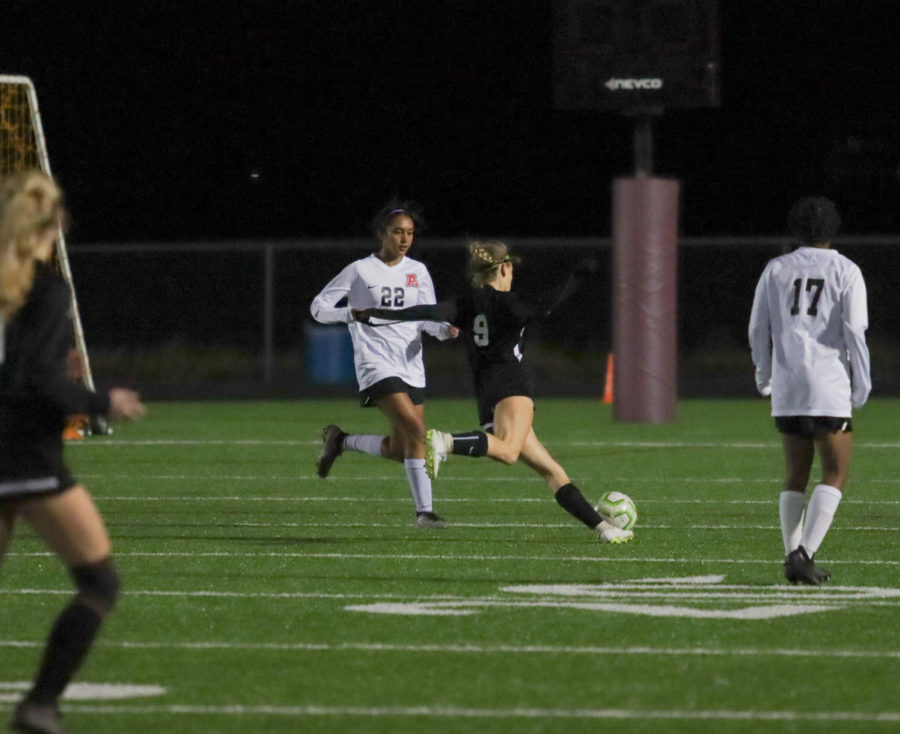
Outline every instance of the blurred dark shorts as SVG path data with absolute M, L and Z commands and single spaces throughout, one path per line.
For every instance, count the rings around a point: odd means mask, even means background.
M 0 442 L 0 502 L 55 494 L 63 492 L 77 483 L 62 460 L 61 438 L 57 441 L 49 441 L 21 443 Z
M 423 405 L 425 394 L 424 388 L 410 386 L 398 377 L 391 377 L 378 381 L 359 393 L 361 407 L 374 407 L 376 401 L 392 394 L 401 393 L 407 393 L 414 405 Z
M 825 433 L 852 432 L 852 420 L 848 417 L 796 416 L 783 416 L 775 418 L 775 426 L 781 434 L 815 439 Z
M 493 425 L 494 415 L 494 409 L 499 402 L 506 398 L 516 396 L 533 398 L 534 388 L 534 380 L 531 372 L 526 365 L 519 363 L 509 363 L 496 365 L 480 373 L 476 388 L 479 424 L 485 427 Z

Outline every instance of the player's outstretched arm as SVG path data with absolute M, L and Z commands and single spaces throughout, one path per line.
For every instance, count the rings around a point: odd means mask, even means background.
M 450 300 L 431 305 L 419 305 L 401 309 L 351 309 L 351 314 L 354 320 L 364 323 L 371 324 L 371 319 L 375 318 L 390 321 L 425 321 L 448 322 L 452 324 L 457 315 L 456 300 Z

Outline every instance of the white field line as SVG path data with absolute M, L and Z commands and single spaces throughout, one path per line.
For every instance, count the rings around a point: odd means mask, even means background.
M 96 646 L 119 649 L 180 650 L 307 652 L 425 653 L 474 655 L 487 654 L 518 655 L 617 655 L 721 657 L 761 657 L 863 659 L 900 659 L 900 651 L 894 650 L 726 648 L 674 648 L 643 646 L 583 646 L 525 645 L 433 644 L 353 643 L 255 643 L 168 641 L 162 642 L 106 641 L 97 641 Z M 0 648 L 43 649 L 47 641 L 0 640 Z
M 195 494 L 191 495 L 132 495 L 94 496 L 98 502 L 111 501 L 129 502 L 188 501 L 201 502 L 220 501 L 255 502 L 351 502 L 358 503 L 363 499 L 368 502 L 391 502 L 409 504 L 409 497 L 359 496 L 308 496 L 296 495 L 255 497 L 246 495 L 224 495 Z M 683 499 L 667 498 L 639 500 L 641 504 L 666 504 L 747 505 L 777 505 L 777 494 L 774 499 L 744 499 L 712 500 L 703 498 Z M 492 497 L 476 497 L 440 498 L 439 503 L 546 503 L 552 499 L 547 493 L 545 496 L 504 498 Z M 852 498 L 841 499 L 841 504 L 860 504 L 868 506 L 900 504 L 900 500 L 884 500 L 856 499 Z
M 617 553 L 610 556 L 501 555 L 465 554 L 392 554 L 342 553 L 334 552 L 326 553 L 227 551 L 187 551 L 183 552 L 163 551 L 158 552 L 144 551 L 117 551 L 113 554 L 118 558 L 140 557 L 145 558 L 281 558 L 356 560 L 420 560 L 457 562 L 462 561 L 511 561 L 518 564 L 529 561 L 540 562 L 579 563 L 695 564 L 704 559 L 707 563 L 728 564 L 750 564 L 769 565 L 782 562 L 776 558 L 754 559 L 739 558 L 725 559 L 721 558 L 709 559 L 667 557 L 643 558 L 625 557 Z M 826 563 L 832 566 L 842 565 L 853 566 L 900 566 L 900 560 L 851 560 L 829 559 Z M 56 557 L 51 551 L 21 552 L 15 551 L 6 553 L 6 557 Z
M 444 595 L 434 595 L 418 598 L 377 594 L 339 594 L 292 592 L 171 591 L 165 590 L 127 591 L 126 595 L 154 598 L 246 599 L 309 600 L 371 601 L 378 599 L 403 605 L 418 604 L 450 608 L 477 607 L 517 608 L 532 609 L 540 607 L 551 608 L 579 608 L 579 604 L 618 602 L 634 603 L 638 600 L 645 602 L 661 601 L 677 604 L 707 604 L 713 601 L 735 604 L 787 603 L 792 604 L 809 601 L 825 607 L 843 608 L 849 605 L 872 607 L 896 608 L 900 602 L 889 594 L 860 597 L 858 589 L 844 593 L 814 596 L 810 593 L 783 591 L 777 590 L 773 592 L 755 592 L 739 593 L 733 592 L 711 593 L 685 591 L 681 592 L 609 592 L 594 596 L 583 602 L 560 599 L 520 599 L 489 596 L 466 599 Z M 13 589 L 0 592 L 0 596 L 33 596 L 38 597 L 71 596 L 71 590 Z M 900 657 L 900 652 L 890 652 L 891 657 Z
M 108 439 L 100 438 L 68 442 L 66 446 L 81 447 L 133 447 L 158 446 L 321 446 L 321 440 L 226 439 Z M 685 442 L 681 441 L 547 441 L 547 446 L 563 446 L 595 448 L 620 448 L 701 449 L 719 448 L 726 449 L 780 449 L 780 444 L 776 441 L 746 441 L 742 442 L 710 441 Z M 854 444 L 857 450 L 873 449 L 900 449 L 900 442 L 867 442 L 861 441 Z
M 633 598 L 692 599 L 702 600 L 719 599 L 739 601 L 782 598 L 793 602 L 802 597 L 815 597 L 817 602 L 842 604 L 862 600 L 869 603 L 882 599 L 890 599 L 892 603 L 899 603 L 900 591 L 893 588 L 848 586 L 835 585 L 823 590 L 805 587 L 789 587 L 781 584 L 762 586 L 717 584 L 713 587 L 698 589 L 698 584 L 666 583 L 664 588 L 648 588 L 646 582 L 618 582 L 614 584 L 601 584 L 594 587 L 577 588 L 578 594 L 564 594 L 565 598 L 574 597 L 629 599 Z M 389 600 L 412 600 L 420 602 L 501 603 L 532 596 L 542 598 L 548 595 L 558 596 L 557 592 L 531 591 L 513 587 L 509 591 L 518 592 L 514 596 L 480 595 L 476 598 L 462 598 L 457 594 L 415 594 L 356 592 L 254 592 L 207 590 L 125 590 L 127 594 L 132 596 L 235 598 L 324 599 L 346 600 L 375 598 Z M 72 594 L 71 589 L 36 589 L 32 588 L 6 589 L 0 588 L 0 595 L 59 595 Z
M 692 485 L 727 484 L 741 485 L 748 484 L 767 484 L 778 490 L 783 482 L 783 477 L 760 478 L 722 477 L 616 477 L 604 476 L 602 482 L 604 486 L 627 484 L 688 484 Z M 246 481 L 295 483 L 299 481 L 323 481 L 315 475 L 308 474 L 256 475 L 182 474 L 163 474 L 139 473 L 141 480 L 182 481 Z M 470 484 L 476 481 L 480 483 L 522 483 L 521 476 L 486 477 L 480 476 L 441 476 L 439 484 L 465 483 Z M 134 480 L 136 473 L 79 473 L 80 478 L 94 480 Z M 340 477 L 340 482 L 398 481 L 399 475 L 388 475 L 344 476 Z M 872 484 L 900 485 L 900 478 L 875 479 L 857 479 L 856 483 L 861 486 Z
M 900 711 L 860 712 L 847 711 L 741 710 L 714 709 L 708 710 L 588 709 L 494 708 L 470 708 L 428 705 L 383 707 L 350 706 L 340 707 L 317 706 L 243 705 L 209 706 L 197 705 L 81 705 L 73 704 L 66 707 L 67 711 L 89 714 L 175 715 L 325 717 L 485 719 L 550 719 L 726 721 L 785 721 L 893 723 L 900 722 Z
M 377 528 L 400 529 L 409 527 L 411 523 L 401 522 L 386 523 L 368 522 L 250 522 L 239 521 L 227 522 L 223 521 L 215 522 L 145 522 L 132 520 L 127 523 L 131 527 L 168 527 L 172 525 L 179 527 L 280 528 L 297 528 L 316 529 L 349 528 L 358 529 Z M 643 530 L 679 530 L 688 529 L 729 531 L 730 530 L 749 530 L 770 531 L 779 530 L 780 526 L 774 524 L 760 525 L 714 524 L 716 525 L 682 524 L 672 525 L 652 523 L 641 523 L 639 527 Z M 570 529 L 576 526 L 571 523 L 473 523 L 453 522 L 452 526 L 456 528 L 491 529 Z M 856 527 L 841 525 L 840 531 L 877 532 L 897 533 L 898 527 L 860 526 Z

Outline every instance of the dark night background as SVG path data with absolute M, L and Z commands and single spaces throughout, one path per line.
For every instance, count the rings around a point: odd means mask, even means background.
M 367 220 L 392 194 L 419 200 L 432 227 L 413 253 L 427 262 L 441 298 L 464 289 L 460 247 L 441 247 L 437 237 L 460 243 L 466 234 L 511 237 L 525 257 L 516 285 L 526 293 L 564 275 L 590 245 L 602 258 L 599 279 L 545 324 L 529 329 L 529 355 L 545 392 L 598 389 L 611 343 L 611 254 L 595 238 L 609 238 L 612 179 L 634 173 L 633 120 L 613 111 L 553 109 L 553 0 L 66 0 L 3 0 L 0 12 L 0 72 L 28 75 L 37 87 L 53 170 L 67 191 L 73 222 L 67 241 L 94 372 L 103 380 L 132 382 L 150 395 L 258 395 L 261 376 L 284 393 L 310 388 L 310 300 L 342 265 L 367 253 Z M 751 243 L 753 236 L 783 236 L 786 213 L 794 198 L 816 192 L 838 202 L 847 239 L 838 246 L 864 269 L 870 292 L 870 342 L 876 391 L 900 393 L 900 294 L 893 283 L 900 257 L 894 246 L 853 243 L 853 235 L 900 235 L 900 3 L 896 0 L 719 0 L 720 107 L 666 110 L 654 123 L 654 173 L 682 180 L 681 229 L 685 237 L 733 236 L 740 246 L 680 246 L 678 260 L 679 394 L 754 394 L 745 331 L 755 282 L 767 259 L 779 253 L 783 240 Z M 469 379 L 458 349 L 434 344 L 426 350 L 429 385 L 458 391 Z M 282 240 L 291 246 L 275 251 L 271 292 L 265 288 L 264 243 Z M 269 370 L 263 366 L 266 292 L 273 297 Z M 297 249 L 305 238 L 345 239 L 344 248 Z M 163 249 L 126 249 L 122 243 L 170 243 Z
M 5 0 L 0 18 L 0 71 L 31 76 L 38 91 L 53 169 L 67 189 L 74 218 L 70 243 L 363 235 L 369 215 L 392 193 L 412 197 L 424 204 L 435 235 L 452 236 L 473 231 L 509 236 L 609 236 L 610 181 L 632 170 L 632 122 L 616 112 L 553 110 L 552 100 L 551 0 L 490 1 L 454 0 L 156 0 L 85 0 L 81 2 Z M 780 234 L 789 201 L 810 191 L 828 194 L 839 203 L 848 233 L 896 233 L 900 184 L 900 2 L 877 0 L 721 1 L 719 7 L 721 50 L 721 108 L 666 111 L 655 125 L 655 173 L 683 180 L 682 229 L 686 235 Z

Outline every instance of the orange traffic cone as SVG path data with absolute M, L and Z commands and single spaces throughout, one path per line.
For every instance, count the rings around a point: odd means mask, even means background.
M 71 415 L 69 419 L 63 433 L 64 440 L 79 440 L 84 438 L 87 432 L 89 424 L 89 418 L 85 415 Z
M 604 391 L 602 401 L 605 404 L 612 404 L 614 401 L 614 357 L 612 353 L 608 354 Z

